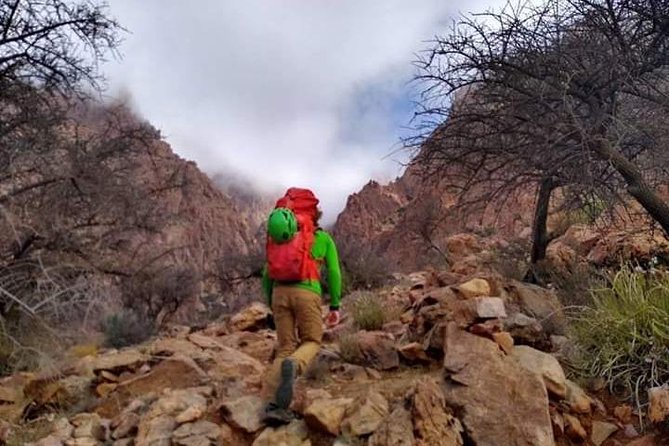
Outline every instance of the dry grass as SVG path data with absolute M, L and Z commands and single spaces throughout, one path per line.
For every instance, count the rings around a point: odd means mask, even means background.
M 343 361 L 354 364 L 362 362 L 363 358 L 359 343 L 355 332 L 345 333 L 339 336 L 338 341 L 340 355 Z
M 399 319 L 403 309 L 385 300 L 376 292 L 358 291 L 347 298 L 347 311 L 351 314 L 354 324 L 357 329 L 371 331 L 381 329 L 385 323 Z

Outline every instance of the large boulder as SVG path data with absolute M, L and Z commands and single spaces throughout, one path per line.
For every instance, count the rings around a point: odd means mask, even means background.
M 97 413 L 107 418 L 113 418 L 119 414 L 120 410 L 137 397 L 154 393 L 159 393 L 166 389 L 181 389 L 200 386 L 210 379 L 207 375 L 191 358 L 177 357 L 172 357 L 156 365 L 150 372 L 128 380 L 119 384 L 114 391 L 101 401 L 96 409 Z
M 357 340 L 361 354 L 367 365 L 379 370 L 387 370 L 399 367 L 399 356 L 395 346 L 395 343 L 391 336 L 384 332 L 380 331 L 369 332 L 362 331 L 357 334 Z
M 276 428 L 268 427 L 255 439 L 252 446 L 302 446 L 307 439 L 308 435 L 308 430 L 304 421 L 300 420 L 293 420 L 290 424 Z
M 169 391 L 165 391 L 162 397 L 156 401 L 142 418 L 138 427 L 138 433 L 136 439 L 136 446 L 170 446 L 172 434 L 178 425 L 176 419 L 181 414 L 187 410 L 192 410 L 193 407 L 197 408 L 204 412 L 207 406 L 207 402 L 206 397 L 202 394 L 205 389 L 194 388 L 192 389 L 186 389 Z
M 444 342 L 444 368 L 446 376 L 444 387 L 445 400 L 448 405 L 455 408 L 456 415 L 462 422 L 469 438 L 478 446 L 554 446 L 552 427 L 548 406 L 548 395 L 542 379 L 537 374 L 527 371 L 517 361 L 503 353 L 493 341 L 469 333 L 458 328 L 456 324 L 452 323 L 446 327 Z
M 222 402 L 220 406 L 220 410 L 223 416 L 229 424 L 248 433 L 253 433 L 259 431 L 263 424 L 262 418 L 263 414 L 263 409 L 266 403 L 259 397 L 250 395 Z
M 528 346 L 516 346 L 512 352 L 511 357 L 517 360 L 521 366 L 530 372 L 538 374 L 543 380 L 546 386 L 548 392 L 560 398 L 564 398 L 567 393 L 567 389 L 566 378 L 563 370 L 556 358 L 549 354 L 540 351 Z
M 332 435 L 339 435 L 341 424 L 348 409 L 353 403 L 355 399 L 347 398 L 332 399 L 328 398 L 320 398 L 315 400 L 308 406 L 304 412 L 304 419 L 309 426 L 316 430 L 328 433 Z
M 252 331 L 266 328 L 266 324 L 267 316 L 270 312 L 267 306 L 259 302 L 255 302 L 230 318 L 229 327 L 231 331 Z
M 542 322 L 543 326 L 551 329 L 550 331 L 561 334 L 566 324 L 566 319 L 562 310 L 562 305 L 554 292 L 550 290 L 531 284 L 523 283 L 513 280 L 507 288 L 507 292 L 512 296 L 514 302 L 519 306 L 521 311 L 526 314 L 533 317 Z
M 346 414 L 341 427 L 343 433 L 356 437 L 370 434 L 374 432 L 389 413 L 389 407 L 388 402 L 383 395 L 375 391 L 370 391 L 365 397 L 356 402 Z

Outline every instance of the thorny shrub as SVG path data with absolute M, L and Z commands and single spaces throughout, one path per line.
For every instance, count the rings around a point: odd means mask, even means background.
M 186 299 L 195 295 L 198 290 L 199 277 L 196 271 L 192 268 L 184 266 L 170 266 L 159 269 L 153 269 L 139 272 L 126 281 L 123 286 L 123 306 L 136 314 L 143 320 L 158 327 L 171 315 L 175 313 Z
M 124 309 L 124 310 L 106 317 L 102 324 L 102 330 L 105 336 L 104 342 L 107 347 L 119 348 L 138 344 L 148 339 L 153 333 L 153 327 L 150 321 L 142 321 L 138 315 L 130 310 Z
M 385 284 L 389 280 L 388 268 L 381 256 L 373 252 L 369 248 L 359 245 L 349 244 L 340 245 L 340 253 L 342 268 L 343 281 L 346 293 L 360 289 L 370 289 L 377 288 Z

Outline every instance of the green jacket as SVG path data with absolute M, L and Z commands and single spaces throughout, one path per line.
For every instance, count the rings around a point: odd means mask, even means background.
M 338 309 L 340 305 L 342 286 L 342 278 L 337 249 L 333 239 L 326 231 L 320 229 L 316 231 L 312 248 L 312 257 L 320 264 L 325 263 L 328 274 L 328 283 L 330 298 L 330 309 Z M 275 281 L 270 278 L 267 272 L 266 265 L 263 271 L 262 287 L 268 303 L 271 307 L 272 292 Z M 311 291 L 322 296 L 321 282 L 317 280 L 305 280 L 291 285 Z

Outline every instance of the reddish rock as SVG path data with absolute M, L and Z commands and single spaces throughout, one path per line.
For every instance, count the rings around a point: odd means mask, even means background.
M 548 395 L 542 379 L 537 375 L 524 369 L 514 359 L 505 355 L 493 341 L 469 333 L 458 328 L 456 324 L 450 324 L 446 328 L 444 342 L 444 367 L 446 374 L 444 389 L 445 400 L 449 406 L 458 408 L 457 416 L 462 422 L 471 441 L 478 446 L 516 446 L 521 439 L 524 443 L 539 446 L 554 446 L 553 430 L 548 408 Z
M 370 332 L 362 331 L 357 334 L 358 343 L 362 355 L 366 363 L 370 366 L 379 370 L 387 370 L 399 367 L 399 357 L 393 339 L 387 333 L 381 332 Z

